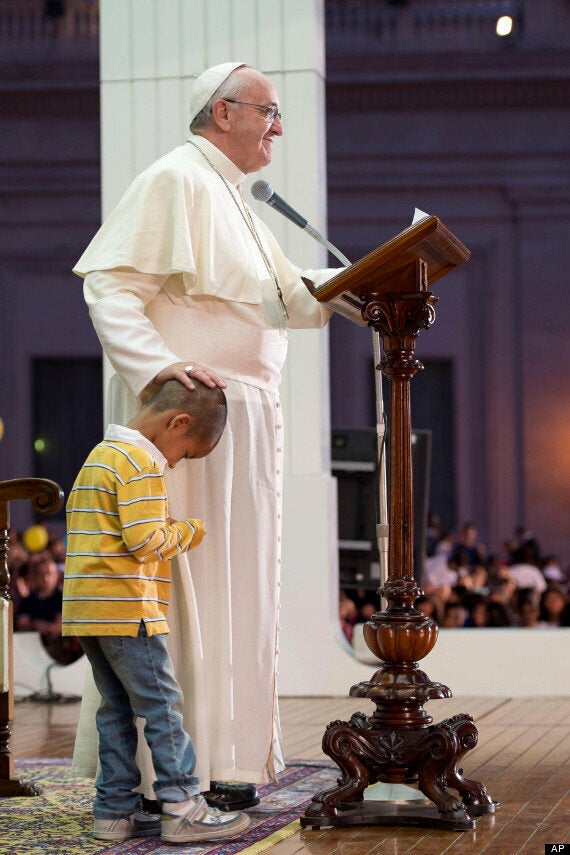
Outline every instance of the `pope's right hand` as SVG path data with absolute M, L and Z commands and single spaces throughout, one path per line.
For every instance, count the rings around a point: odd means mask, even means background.
M 171 365 L 159 372 L 151 382 L 145 388 L 141 394 L 140 399 L 144 406 L 150 399 L 167 380 L 176 379 L 189 389 L 194 389 L 195 385 L 190 378 L 194 377 L 208 387 L 213 388 L 217 386 L 221 388 L 226 388 L 226 383 L 216 372 L 211 369 L 201 365 L 190 362 L 179 362 Z

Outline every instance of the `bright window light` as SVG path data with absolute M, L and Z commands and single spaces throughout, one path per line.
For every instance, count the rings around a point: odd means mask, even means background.
M 508 36 L 512 31 L 513 25 L 513 21 L 512 17 L 508 16 L 502 16 L 497 20 L 496 27 L 496 34 L 501 37 Z

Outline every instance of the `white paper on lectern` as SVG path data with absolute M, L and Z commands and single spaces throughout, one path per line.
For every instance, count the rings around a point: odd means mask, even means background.
M 414 225 L 418 222 L 430 216 L 430 215 L 419 209 L 415 207 L 412 221 L 412 225 Z

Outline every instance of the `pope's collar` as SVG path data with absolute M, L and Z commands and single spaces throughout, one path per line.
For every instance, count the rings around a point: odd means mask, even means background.
M 196 146 L 202 150 L 229 183 L 237 187 L 241 185 L 247 176 L 222 152 L 213 144 L 203 136 L 190 134 L 187 141 L 195 145 L 188 145 L 191 150 L 195 150 L 194 146 Z M 198 151 L 196 156 L 200 157 Z

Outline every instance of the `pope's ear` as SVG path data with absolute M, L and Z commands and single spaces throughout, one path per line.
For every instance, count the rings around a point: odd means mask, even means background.
M 212 117 L 213 119 L 220 129 L 225 130 L 229 129 L 230 119 L 230 107 L 228 103 L 222 99 L 215 101 L 212 107 Z

